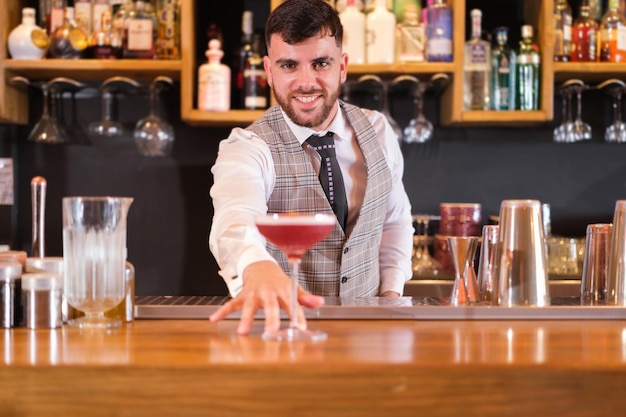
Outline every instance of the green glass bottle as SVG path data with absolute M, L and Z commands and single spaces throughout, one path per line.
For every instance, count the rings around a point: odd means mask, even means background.
M 539 110 L 541 60 L 538 46 L 533 41 L 533 27 L 529 25 L 523 25 L 521 29 L 522 37 L 517 55 L 517 81 L 517 109 L 526 111 Z
M 495 38 L 496 42 L 492 51 L 492 86 L 491 90 L 492 94 L 492 98 L 491 102 L 493 110 L 515 110 L 516 86 L 516 70 L 517 56 L 515 51 L 508 45 L 508 28 L 504 27 L 500 27 L 496 29 Z

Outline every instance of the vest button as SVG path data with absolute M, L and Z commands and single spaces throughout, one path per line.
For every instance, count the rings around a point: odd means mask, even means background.
M 343 253 L 343 254 L 347 254 L 349 252 L 349 248 L 348 247 L 344 248 Z
M 346 283 L 348 280 L 348 278 L 344 276 L 344 277 L 341 278 L 341 283 Z

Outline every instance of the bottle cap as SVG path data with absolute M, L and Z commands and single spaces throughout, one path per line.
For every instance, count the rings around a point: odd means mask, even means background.
M 208 49 L 206 53 L 207 58 L 212 62 L 219 62 L 224 54 L 221 49 L 221 42 L 217 39 L 211 39 L 208 44 Z
M 521 33 L 523 38 L 531 38 L 533 35 L 533 27 L 530 25 L 523 25 L 521 28 Z

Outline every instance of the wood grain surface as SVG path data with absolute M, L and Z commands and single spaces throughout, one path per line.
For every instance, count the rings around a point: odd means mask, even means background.
M 329 340 L 319 343 L 270 342 L 261 340 L 262 322 L 256 323 L 250 336 L 236 336 L 237 321 L 229 320 L 216 324 L 203 320 L 139 320 L 123 328 L 109 332 L 63 328 L 52 330 L 3 329 L 0 380 L 0 416 L 104 416 L 431 416 L 476 415 L 487 416 L 597 416 L 626 415 L 626 321 L 313 321 L 309 327 L 327 331 Z

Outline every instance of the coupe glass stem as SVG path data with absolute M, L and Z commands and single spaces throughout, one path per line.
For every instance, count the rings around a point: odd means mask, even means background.
M 292 329 L 298 329 L 299 324 L 297 312 L 298 304 L 298 280 L 299 270 L 301 259 L 299 258 L 290 258 L 289 262 L 291 266 L 292 292 L 290 302 L 290 322 L 289 327 Z

